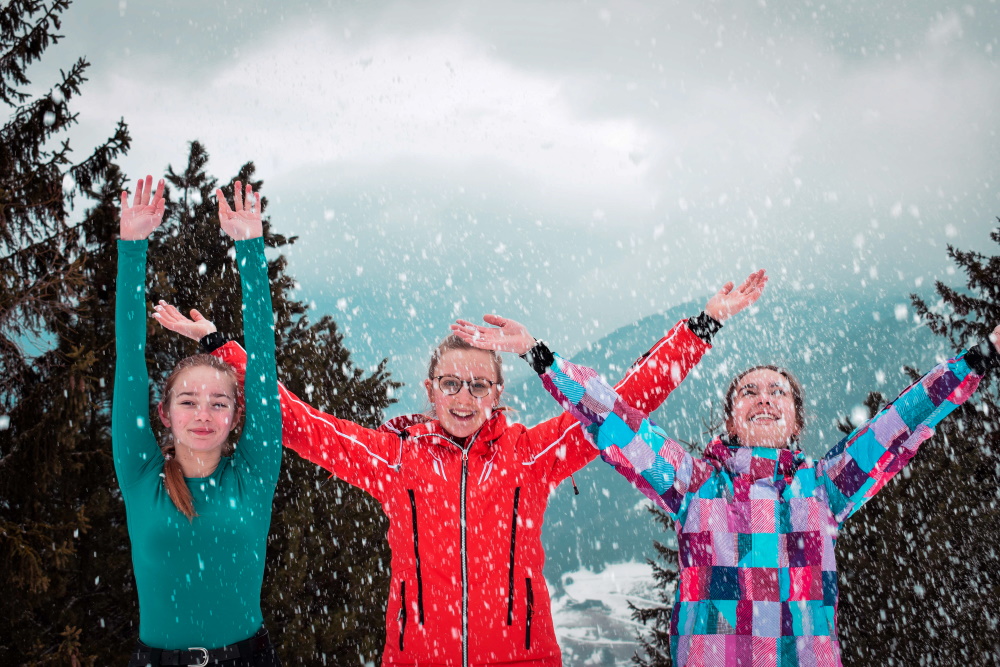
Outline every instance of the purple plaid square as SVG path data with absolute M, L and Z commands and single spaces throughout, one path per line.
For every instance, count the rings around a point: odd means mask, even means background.
M 953 373 L 947 372 L 942 368 L 939 373 L 933 373 L 924 379 L 923 383 L 928 397 L 935 406 L 941 405 L 961 382 Z
M 837 487 L 843 494 L 849 498 L 853 496 L 864 484 L 869 478 L 868 474 L 860 468 L 854 459 L 849 457 L 841 472 L 832 480 Z
M 817 531 L 809 531 L 805 532 L 793 532 L 785 535 L 789 567 L 801 567 L 809 565 L 820 565 L 822 561 L 822 541 Z
M 884 445 L 888 443 L 892 443 L 897 436 L 902 433 L 908 433 L 909 429 L 900 417 L 894 405 L 886 411 L 881 417 L 872 424 L 870 428 L 875 435 L 877 440 Z

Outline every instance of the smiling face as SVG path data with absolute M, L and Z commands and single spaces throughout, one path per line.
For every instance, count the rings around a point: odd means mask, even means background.
M 491 415 L 499 400 L 503 385 L 494 385 L 486 395 L 480 398 L 472 396 L 468 384 L 463 384 L 457 393 L 450 395 L 441 390 L 441 382 L 429 379 L 424 381 L 429 400 L 433 407 L 435 415 L 447 432 L 458 438 L 466 438 L 477 432 Z M 475 349 L 452 349 L 443 352 L 431 372 L 434 377 L 449 376 L 463 380 L 487 380 L 495 384 L 499 380 L 493 355 L 486 351 Z
M 735 436 L 741 445 L 755 447 L 786 448 L 796 438 L 801 430 L 801 419 L 797 409 L 795 393 L 792 384 L 784 374 L 768 368 L 760 368 L 751 371 L 740 377 L 730 391 L 730 407 L 726 420 L 726 428 L 731 435 Z
M 203 453 L 221 450 L 229 434 L 236 425 L 237 409 L 234 378 L 229 374 L 208 366 L 199 365 L 186 368 L 178 373 L 163 402 L 159 406 L 160 420 L 172 431 L 175 447 L 183 447 L 194 453 Z

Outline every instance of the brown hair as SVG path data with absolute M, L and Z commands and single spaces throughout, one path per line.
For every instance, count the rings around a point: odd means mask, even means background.
M 730 384 L 725 396 L 725 400 L 723 412 L 723 425 L 727 425 L 731 417 L 734 404 L 734 397 L 740 382 L 747 375 L 758 370 L 769 370 L 779 373 L 788 381 L 791 388 L 796 417 L 797 434 L 794 439 L 798 439 L 805 427 L 804 391 L 796 377 L 785 368 L 774 365 L 758 365 L 747 369 L 736 375 Z
M 193 498 L 185 480 L 182 468 L 176 458 L 175 443 L 172 434 L 168 433 L 161 447 L 161 452 L 164 457 L 164 484 L 169 496 L 174 504 L 189 520 L 196 516 L 193 506 Z M 236 418 L 238 419 L 243 405 L 243 388 L 233 368 L 228 364 L 215 356 L 204 354 L 199 354 L 182 359 L 177 363 L 164 384 L 160 405 L 164 409 L 168 409 L 174 387 L 181 373 L 187 369 L 202 366 L 211 368 L 232 378 L 234 386 Z M 235 437 L 238 430 L 234 430 L 223 445 L 222 456 L 230 456 L 235 450 Z

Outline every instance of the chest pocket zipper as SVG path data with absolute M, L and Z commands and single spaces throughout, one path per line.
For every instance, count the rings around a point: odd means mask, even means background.
M 516 546 L 516 532 L 520 487 L 516 487 L 513 500 L 513 510 L 511 528 L 511 539 L 509 559 L 508 597 L 507 626 L 513 625 L 513 610 L 515 579 L 514 571 Z
M 526 650 L 531 648 L 531 627 L 533 612 L 534 602 L 532 584 L 532 578 L 526 578 L 526 623 L 525 646 Z
M 399 639 L 399 649 L 401 653 L 404 649 L 404 638 L 407 619 L 407 612 L 405 592 L 405 581 L 402 581 L 400 585 L 400 601 L 399 622 L 400 626 Z
M 417 594 L 418 618 L 420 626 L 424 624 L 424 613 L 421 566 L 418 543 L 417 510 L 414 490 L 409 489 L 408 493 L 411 506 L 412 515 L 413 535 L 416 574 Z

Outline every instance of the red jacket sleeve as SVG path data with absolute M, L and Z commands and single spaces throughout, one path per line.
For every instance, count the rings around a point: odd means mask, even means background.
M 304 458 L 332 472 L 339 478 L 369 493 L 380 501 L 384 496 L 387 485 L 396 474 L 401 458 L 402 440 L 394 434 L 368 429 L 352 422 L 328 415 L 303 402 L 279 382 L 279 390 L 282 418 L 282 443 Z M 241 383 L 245 380 L 246 352 L 238 343 L 229 342 L 211 353 L 233 366 Z
M 695 367 L 705 353 L 712 347 L 691 331 L 686 320 L 681 320 L 647 352 L 636 360 L 615 388 L 620 397 L 629 405 L 647 415 L 655 411 L 684 379 L 691 369 Z
M 637 410 L 647 414 L 659 407 L 699 361 L 711 346 L 693 333 L 685 320 L 681 320 L 648 351 L 636 360 L 615 388 L 623 400 Z M 598 450 L 587 440 L 579 423 L 572 415 L 564 414 L 526 430 L 527 448 L 525 464 L 539 465 L 541 473 L 547 476 L 553 486 L 583 467 L 598 455 Z

